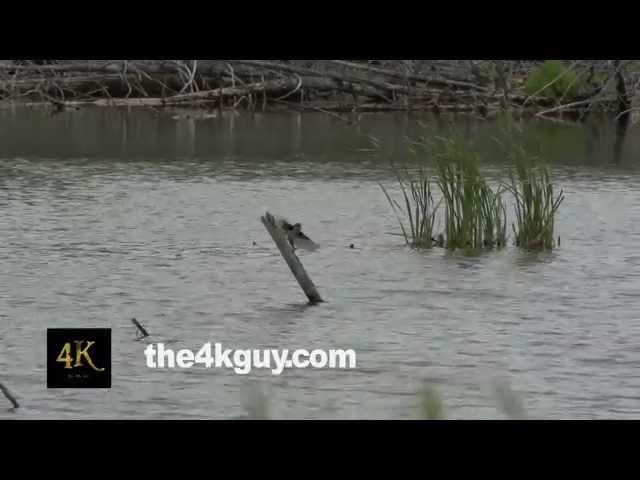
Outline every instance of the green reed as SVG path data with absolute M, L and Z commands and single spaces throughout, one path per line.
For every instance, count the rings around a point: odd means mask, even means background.
M 437 174 L 437 183 L 442 193 L 445 207 L 444 219 L 446 235 L 446 246 L 450 249 L 475 249 L 493 246 L 504 246 L 506 239 L 506 209 L 502 197 L 502 190 L 493 191 L 480 172 L 478 156 L 466 142 L 458 137 L 454 136 L 449 138 L 436 137 L 428 146 Z
M 531 249 L 552 249 L 554 245 L 554 230 L 555 216 L 564 198 L 562 189 L 556 196 L 550 178 L 549 169 L 536 157 L 517 144 L 511 144 L 508 153 L 511 163 L 509 171 L 509 182 L 505 187 L 510 191 L 514 198 L 515 221 L 512 225 L 516 245 L 522 248 Z
M 446 414 L 443 401 L 437 390 L 432 386 L 426 383 L 418 393 L 418 395 L 420 406 L 420 410 L 421 418 L 425 420 L 442 420 L 446 419 Z
M 511 225 L 517 246 L 530 249 L 549 249 L 554 247 L 554 224 L 556 214 L 564 198 L 562 189 L 557 195 L 551 181 L 548 167 L 529 151 L 525 149 L 521 133 L 514 121 L 507 116 L 501 120 L 502 139 L 495 139 L 504 149 L 508 162 L 506 180 L 502 179 L 497 188 L 491 188 L 480 169 L 480 158 L 474 145 L 454 131 L 445 137 L 423 138 L 411 144 L 412 151 L 431 160 L 434 175 L 431 179 L 422 168 L 415 173 L 395 168 L 397 178 L 403 194 L 402 204 L 392 199 L 387 190 L 382 188 L 397 217 L 406 243 L 415 247 L 443 246 L 452 250 L 458 249 L 473 250 L 482 248 L 505 247 L 507 240 L 507 210 L 504 193 L 513 195 L 515 219 Z M 434 227 L 437 210 L 442 202 L 443 208 L 444 233 L 434 242 Z M 440 201 L 436 205 L 432 192 L 432 182 L 442 195 Z
M 481 211 L 480 216 L 482 220 L 483 230 L 483 238 L 482 242 L 484 247 L 495 247 L 500 248 L 506 246 L 507 232 L 507 208 L 502 196 L 504 189 L 499 189 L 495 192 L 485 184 L 480 193 L 479 207 Z
M 528 418 L 528 414 L 524 399 L 521 395 L 513 390 L 509 384 L 501 381 L 494 381 L 492 387 L 492 396 L 496 404 L 496 410 L 507 419 L 512 420 L 524 420 Z M 418 408 L 418 419 L 423 420 L 448 420 L 446 406 L 439 391 L 432 385 L 425 383 L 421 389 L 417 392 Z
M 405 168 L 403 172 L 396 168 L 396 178 L 402 192 L 403 200 L 402 205 L 392 198 L 387 189 L 381 183 L 380 185 L 398 220 L 406 244 L 416 248 L 430 248 L 433 244 L 433 232 L 436 212 L 440 204 L 435 204 L 431 189 L 431 181 L 425 169 L 420 169 L 413 175 Z

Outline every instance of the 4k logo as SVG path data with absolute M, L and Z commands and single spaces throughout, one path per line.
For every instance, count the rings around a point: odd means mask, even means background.
M 47 388 L 111 388 L 111 329 L 47 329 Z
M 94 364 L 88 352 L 90 347 L 95 344 L 95 341 L 86 341 L 88 342 L 73 340 L 76 348 L 76 357 L 75 364 L 72 365 L 73 359 L 71 355 L 71 343 L 69 342 L 65 343 L 56 361 L 65 363 L 65 369 L 70 369 L 83 366 L 82 359 L 84 357 L 88 365 L 96 371 L 104 371 L 104 368 L 97 368 Z M 82 348 L 83 343 L 86 343 L 86 347 Z

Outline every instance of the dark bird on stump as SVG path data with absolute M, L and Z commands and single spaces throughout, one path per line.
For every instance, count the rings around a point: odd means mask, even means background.
M 285 233 L 290 244 L 294 250 L 300 248 L 310 250 L 315 250 L 319 247 L 317 244 L 301 231 L 301 224 L 299 223 L 292 224 L 281 218 L 279 225 Z

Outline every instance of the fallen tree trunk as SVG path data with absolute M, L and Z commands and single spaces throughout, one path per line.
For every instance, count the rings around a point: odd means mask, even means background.
M 338 82 L 345 82 L 366 85 L 378 89 L 381 93 L 390 93 L 394 92 L 401 93 L 409 93 L 409 89 L 404 86 L 381 82 L 345 74 L 340 74 L 333 72 L 320 72 L 305 68 L 288 66 L 269 62 L 250 60 L 234 60 L 230 62 L 249 65 L 270 69 L 279 70 L 309 77 L 321 77 L 334 80 Z
M 220 96 L 242 96 L 262 92 L 273 95 L 291 93 L 292 91 L 304 88 L 321 91 L 339 91 L 347 93 L 353 93 L 369 97 L 380 98 L 379 92 L 375 89 L 368 88 L 361 85 L 345 85 L 330 79 L 322 78 L 317 78 L 299 77 L 296 79 L 286 79 L 254 83 L 239 87 L 213 90 L 188 94 L 176 95 L 167 99 L 167 101 L 174 102 L 180 102 L 189 101 L 195 99 L 204 99 L 217 98 Z
M 489 90 L 482 86 L 473 83 L 453 80 L 441 79 L 435 79 L 420 75 L 411 74 L 407 74 L 379 68 L 341 60 L 329 60 L 334 64 L 350 68 L 374 73 L 393 78 L 410 80 L 414 82 L 420 82 L 426 85 L 445 87 L 453 87 L 461 89 L 465 89 L 476 90 L 482 92 L 488 92 Z
M 273 97 L 279 95 L 287 95 L 302 88 L 312 89 L 318 91 L 340 91 L 375 98 L 381 98 L 377 90 L 357 85 L 344 86 L 330 79 L 314 78 L 303 78 L 299 77 L 298 79 L 287 79 L 267 81 L 248 84 L 237 87 L 226 87 L 184 94 L 180 94 L 164 97 L 132 98 L 101 98 L 93 100 L 71 100 L 63 103 L 70 105 L 84 105 L 88 104 L 120 106 L 159 106 L 198 103 L 205 103 L 229 97 L 243 97 L 252 95 L 263 94 Z M 96 86 L 94 76 L 59 80 L 53 85 L 46 80 L 34 81 L 18 84 L 24 89 L 31 89 L 46 86 L 46 95 L 52 94 L 56 88 L 77 89 L 84 85 Z M 0 84 L 0 89 L 9 90 L 18 86 L 10 82 L 6 84 Z M 120 83 L 122 79 L 118 76 L 108 77 L 108 80 Z
M 536 116 L 541 117 L 554 113 L 565 112 L 572 112 L 579 111 L 578 107 L 584 107 L 592 105 L 596 103 L 610 103 L 613 101 L 608 98 L 603 98 L 601 99 L 591 99 L 573 102 L 561 105 L 545 110 L 536 113 Z
M 151 75 L 162 74 L 174 74 L 180 69 L 181 65 L 174 62 L 161 61 L 156 63 L 142 62 L 134 62 L 123 60 L 116 62 L 107 62 L 102 64 L 92 63 L 78 63 L 51 65 L 14 65 L 0 64 L 0 72 L 15 72 L 27 74 L 51 74 L 74 73 L 95 73 L 99 74 L 118 73 L 143 73 Z M 206 76 L 211 76 L 228 73 L 227 66 L 218 62 L 210 62 L 212 63 L 199 64 L 197 68 L 198 72 Z M 241 75 L 248 75 L 252 73 L 247 70 L 236 72 Z

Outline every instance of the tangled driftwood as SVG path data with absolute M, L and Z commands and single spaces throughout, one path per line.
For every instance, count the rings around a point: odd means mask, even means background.
M 601 68 L 609 68 L 608 81 L 614 88 L 599 87 L 583 98 L 558 103 L 539 96 L 523 94 L 518 80 L 530 67 L 517 66 L 512 62 L 493 62 L 493 78 L 483 74 L 477 62 L 459 63 L 466 68 L 455 70 L 444 68 L 449 64 L 421 61 L 361 61 L 331 60 L 319 61 L 205 60 L 145 61 L 138 60 L 60 62 L 30 61 L 0 63 L 0 97 L 6 102 L 24 101 L 50 103 L 59 108 L 84 104 L 159 107 L 173 105 L 263 110 L 268 107 L 305 108 L 323 111 L 422 110 L 466 112 L 485 118 L 502 109 L 544 116 L 598 109 L 632 110 L 635 105 L 635 79 L 625 79 L 623 72 L 625 61 L 611 61 Z

